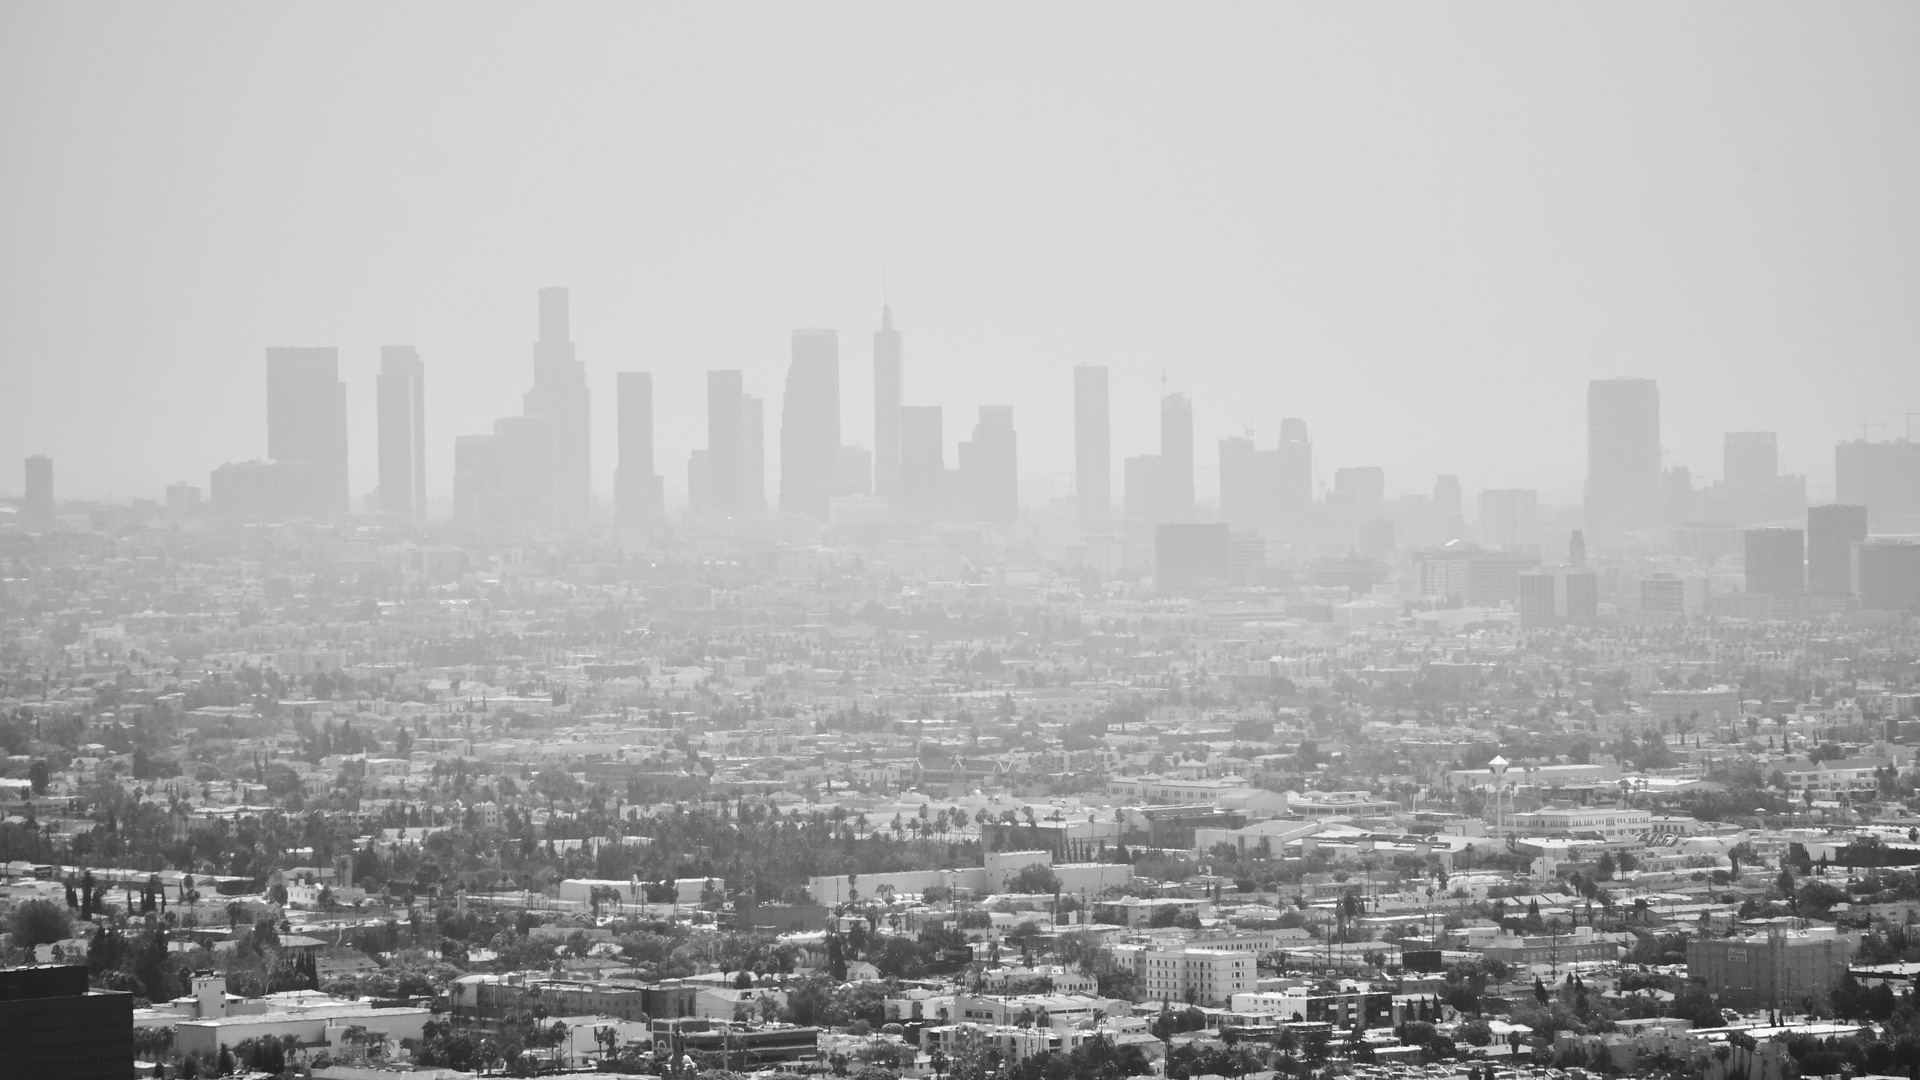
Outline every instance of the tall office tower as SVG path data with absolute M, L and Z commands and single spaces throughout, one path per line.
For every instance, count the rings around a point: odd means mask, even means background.
M 1575 568 L 1585 568 L 1587 564 L 1586 547 L 1583 530 L 1571 530 L 1569 540 L 1568 565 Z
M 894 507 L 904 516 L 921 520 L 930 520 L 940 515 L 944 508 L 946 475 L 942 410 L 940 406 L 903 406 L 900 412 L 901 441 L 900 446 L 901 468 L 899 490 Z
M 1192 520 L 1194 508 L 1194 445 L 1191 401 L 1185 394 L 1166 394 L 1161 402 L 1161 478 L 1164 488 L 1161 521 L 1184 522 Z
M 46 524 L 52 520 L 55 504 L 53 489 L 53 460 L 43 455 L 36 455 L 27 458 L 24 465 L 25 485 L 21 511 L 29 523 L 37 525 Z
M 1654 379 L 1616 378 L 1590 381 L 1588 393 L 1588 476 L 1585 493 L 1586 529 L 1610 540 L 1659 525 L 1662 520 L 1662 483 L 1658 387 Z
M 837 333 L 831 330 L 795 330 L 792 337 L 790 366 L 786 379 L 782 410 L 780 500 L 781 511 L 819 517 L 826 516 L 829 499 L 836 491 L 840 445 L 839 387 Z
M 1874 443 L 1863 439 L 1838 443 L 1836 447 L 1836 501 L 1841 504 L 1865 506 L 1877 528 L 1884 532 L 1920 532 L 1920 443 L 1905 439 Z
M 764 510 L 766 505 L 764 418 L 764 402 L 759 396 L 743 395 L 741 401 L 741 445 L 739 505 L 746 511 L 757 512 Z
M 1251 530 L 1260 528 L 1267 518 L 1261 472 L 1262 459 L 1251 436 L 1240 436 L 1220 440 L 1218 450 L 1221 517 L 1235 530 Z
M 882 326 L 875 332 L 873 346 L 874 414 L 873 487 L 875 494 L 892 497 L 898 489 L 900 472 L 900 412 L 903 402 L 903 350 L 902 335 L 893 325 L 890 306 L 883 305 Z
M 972 439 L 959 447 L 959 465 L 967 484 L 970 511 L 972 519 L 997 524 L 1010 524 L 1018 518 L 1017 480 L 1017 442 L 1011 406 L 981 406 Z
M 585 525 L 591 510 L 590 465 L 590 399 L 586 385 L 584 364 L 575 358 L 575 347 L 570 338 L 569 294 L 565 287 L 548 287 L 539 291 L 539 339 L 535 347 L 535 385 L 523 398 L 523 412 L 528 416 L 550 416 L 552 445 L 548 458 L 548 511 L 553 522 L 571 525 Z
M 1781 597 L 1797 596 L 1805 591 L 1805 534 L 1799 529 L 1775 528 L 1746 529 L 1744 533 L 1746 591 Z
M 1868 539 L 1868 510 L 1865 506 L 1825 505 L 1808 508 L 1807 513 L 1807 563 L 1809 592 L 1814 596 L 1834 598 L 1852 595 L 1852 569 L 1853 545 Z
M 1481 492 L 1479 499 L 1479 534 L 1482 542 L 1509 550 L 1521 550 L 1536 547 L 1538 543 L 1537 493 L 1529 489 L 1492 489 Z
M 377 502 L 379 511 L 407 517 L 424 516 L 426 509 L 424 446 L 424 367 L 413 346 L 383 346 L 380 373 L 377 378 L 378 479 Z
M 1862 607 L 1871 610 L 1902 610 L 1920 613 L 1920 543 L 1906 537 L 1877 537 L 1856 545 L 1853 554 L 1853 585 Z
M 288 512 L 290 516 L 334 516 L 348 512 L 347 428 L 344 385 L 339 379 L 336 347 L 276 347 L 267 349 L 268 457 L 276 461 L 305 464 L 312 488 L 307 497 L 291 500 Z
M 1111 514 L 1112 477 L 1108 370 L 1105 366 L 1079 365 L 1074 370 L 1075 420 L 1075 465 L 1076 499 L 1082 522 L 1105 521 Z
M 1432 497 L 1434 518 L 1439 540 L 1445 542 L 1463 538 L 1466 532 L 1464 521 L 1462 488 L 1457 474 L 1441 474 L 1436 477 Z
M 1278 491 L 1276 511 L 1283 529 L 1297 537 L 1308 528 L 1312 515 L 1314 499 L 1313 486 L 1312 442 L 1303 419 L 1287 418 L 1281 422 L 1277 472 Z
M 1805 509 L 1805 477 L 1779 474 L 1777 440 L 1774 432 L 1736 432 L 1726 434 L 1724 446 L 1724 479 L 1716 506 L 1709 513 L 1709 518 L 1741 524 L 1776 521 L 1798 517 Z
M 748 445 L 746 409 L 742 371 L 730 369 L 708 371 L 707 376 L 707 446 L 703 454 L 705 479 L 696 496 L 690 479 L 690 503 L 694 509 L 734 513 L 746 508 L 747 480 L 745 468 Z
M 653 386 L 650 372 L 621 372 L 616 374 L 618 452 L 615 474 L 615 521 L 622 527 L 638 527 L 660 516 L 664 508 L 663 479 L 655 471 Z

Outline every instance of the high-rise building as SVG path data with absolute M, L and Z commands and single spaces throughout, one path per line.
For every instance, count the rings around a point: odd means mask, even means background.
M 1523 626 L 1592 625 L 1597 621 L 1598 577 L 1593 571 L 1571 567 L 1522 570 L 1518 575 L 1519 595 L 1516 607 Z
M 707 419 L 708 443 L 704 453 L 704 485 L 696 498 L 690 481 L 690 501 L 695 509 L 737 512 L 746 505 L 746 480 L 745 465 L 747 446 L 745 404 L 742 371 L 729 369 L 708 371 L 707 376 Z
M 29 524 L 43 525 L 52 521 L 55 506 L 52 459 L 42 454 L 26 458 L 24 467 L 25 479 L 24 495 L 21 506 L 21 512 Z
M 780 510 L 825 518 L 830 498 L 837 493 L 840 447 L 840 398 L 837 335 L 833 330 L 795 330 L 792 335 L 791 358 L 783 395 L 781 445 Z
M 1920 532 L 1920 443 L 1905 439 L 1871 443 L 1864 438 L 1837 444 L 1836 449 L 1836 503 L 1865 506 L 1877 528 L 1884 532 Z
M 1920 541 L 1902 537 L 1877 537 L 1854 545 L 1853 582 L 1861 607 L 1873 610 L 1901 610 L 1920 613 Z
M 424 406 L 424 366 L 413 346 L 395 345 L 381 348 L 381 369 L 377 379 L 378 488 L 376 501 L 379 511 L 407 517 L 420 517 L 426 513 Z
M 1529 489 L 1492 489 L 1481 492 L 1478 502 L 1479 516 L 1478 522 L 1480 538 L 1483 543 L 1511 550 L 1529 549 L 1538 546 L 1538 522 L 1537 493 Z
M 765 464 L 766 460 L 764 402 L 759 396 L 743 394 L 741 400 L 741 443 L 739 504 L 745 511 L 758 513 L 766 508 Z
M 550 286 L 539 291 L 539 339 L 535 347 L 535 385 L 523 398 L 523 412 L 528 416 L 550 416 L 551 449 L 543 455 L 544 477 L 528 479 L 544 479 L 549 489 L 546 512 L 552 523 L 578 526 L 586 524 L 591 511 L 590 460 L 590 401 L 583 362 L 579 361 L 570 334 L 570 306 L 568 289 Z
M 1777 438 L 1775 432 L 1732 432 L 1725 435 L 1724 448 L 1723 483 L 1713 494 L 1708 515 L 1712 519 L 1744 524 L 1789 520 L 1797 517 L 1805 510 L 1805 477 L 1780 475 L 1778 467 Z
M 1588 476 L 1585 495 L 1587 530 L 1603 537 L 1618 538 L 1659 525 L 1663 519 L 1659 401 L 1657 382 L 1648 378 L 1616 378 L 1591 381 L 1588 392 Z
M 651 372 L 617 372 L 616 379 L 618 452 L 615 474 L 615 518 L 620 527 L 639 527 L 659 517 L 664 509 L 663 479 L 655 472 L 654 449 L 654 405 Z
M 945 508 L 946 469 L 944 455 L 943 414 L 940 406 L 903 406 L 901 413 L 901 474 L 898 494 L 894 497 L 895 509 L 903 516 L 920 520 L 930 520 L 941 515 Z
M 1304 419 L 1286 418 L 1281 421 L 1277 473 L 1278 495 L 1277 512 L 1282 529 L 1297 537 L 1305 532 L 1311 520 L 1314 499 L 1313 484 L 1312 443 Z
M 1807 512 L 1807 551 L 1808 591 L 1814 596 L 1832 598 L 1852 595 L 1852 571 L 1853 545 L 1868 539 L 1869 511 L 1863 506 L 1823 505 L 1809 508 Z
M 901 332 L 894 328 L 889 305 L 883 305 L 882 325 L 874 334 L 873 350 L 874 412 L 873 489 L 880 496 L 893 496 L 898 489 L 900 472 L 900 410 L 903 404 L 903 345 Z
M 1017 442 L 1011 406 L 981 406 L 972 439 L 959 447 L 959 465 L 967 484 L 971 515 L 975 520 L 999 524 L 1011 523 L 1018 518 L 1017 480 Z
M 457 522 L 479 526 L 541 525 L 578 527 L 587 524 L 591 507 L 589 428 L 590 399 L 583 368 L 571 340 L 568 291 L 553 286 L 539 291 L 534 387 L 523 395 L 523 414 L 495 420 L 493 434 L 457 437 L 455 448 L 455 517 Z
M 1105 521 L 1111 514 L 1112 480 L 1108 369 L 1104 366 L 1080 365 L 1074 368 L 1075 420 L 1075 463 L 1076 499 L 1081 519 L 1088 522 Z
M 1780 597 L 1795 597 L 1805 592 L 1805 534 L 1799 529 L 1775 528 L 1746 529 L 1744 533 L 1746 591 Z
M 1190 398 L 1183 394 L 1166 394 L 1161 401 L 1161 480 L 1164 485 L 1162 521 L 1189 522 L 1193 518 L 1195 498 L 1193 417 Z
M 303 464 L 308 472 L 310 487 L 305 498 L 286 508 L 287 516 L 340 516 L 348 511 L 348 467 L 345 387 L 338 377 L 338 350 L 332 347 L 274 347 L 266 350 L 267 380 L 268 457 L 277 462 Z
M 1466 532 L 1464 520 L 1462 487 L 1457 474 L 1441 474 L 1436 477 L 1432 497 L 1434 522 L 1438 535 L 1434 538 L 1441 543 L 1465 537 Z M 1483 507 L 1482 518 L 1484 522 L 1485 512 Z
M 1221 517 L 1235 530 L 1256 530 L 1268 522 L 1275 483 L 1263 483 L 1262 457 L 1251 436 L 1238 436 L 1220 440 L 1218 454 Z

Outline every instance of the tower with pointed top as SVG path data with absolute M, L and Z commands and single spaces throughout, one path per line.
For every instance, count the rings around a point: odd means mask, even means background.
M 874 424 L 873 480 L 875 494 L 891 498 L 898 494 L 901 471 L 900 412 L 903 404 L 903 360 L 902 335 L 893 325 L 890 304 L 883 303 L 882 326 L 875 331 L 873 344 Z

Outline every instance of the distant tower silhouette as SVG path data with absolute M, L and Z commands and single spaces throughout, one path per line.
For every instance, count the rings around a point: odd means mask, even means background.
M 873 481 L 875 494 L 888 497 L 897 496 L 900 480 L 900 412 L 903 402 L 903 346 L 901 333 L 893 327 L 890 305 L 883 305 L 882 325 L 874 334 L 874 426 Z
M 663 510 L 663 480 L 655 471 L 653 386 L 650 372 L 621 372 L 616 375 L 618 455 L 615 473 L 615 517 L 619 526 L 629 528 L 643 525 L 659 516 Z
M 782 404 L 780 510 L 824 518 L 830 498 L 836 491 L 840 459 L 840 398 L 837 335 L 833 330 L 795 330 L 792 339 L 792 353 Z
M 349 508 L 345 385 L 338 378 L 338 350 L 333 347 L 276 347 L 267 349 L 268 457 L 276 462 L 303 465 L 307 490 L 283 502 L 283 509 L 295 516 L 332 516 L 346 514 Z
M 1587 563 L 1585 538 L 1582 530 L 1572 530 L 1569 540 L 1568 561 L 1569 565 L 1576 568 L 1584 568 Z
M 406 517 L 422 517 L 426 512 L 424 406 L 424 366 L 413 346 L 395 345 L 381 348 L 381 370 L 377 380 L 378 510 Z

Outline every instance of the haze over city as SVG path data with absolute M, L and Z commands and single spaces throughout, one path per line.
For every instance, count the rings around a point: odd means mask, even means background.
M 1586 465 L 1578 423 L 1587 379 L 1632 374 L 1661 380 L 1667 460 L 1714 480 L 1723 431 L 1778 430 L 1782 465 L 1831 495 L 1831 445 L 1846 435 L 1898 436 L 1920 400 L 1920 222 L 1904 193 L 1918 187 L 1914 13 L 1870 4 L 1841 18 L 1787 5 L 1528 11 L 1473 5 L 1379 19 L 1360 9 L 1222 8 L 1200 18 L 1134 7 L 899 11 L 836 6 L 760 13 L 580 6 L 566 16 L 425 6 L 380 13 L 210 6 L 94 18 L 87 6 L 21 5 L 5 15 L 0 290 L 0 460 L 50 453 L 72 495 L 140 497 L 264 451 L 262 349 L 335 344 L 347 385 L 354 498 L 374 487 L 373 384 L 381 344 L 415 344 L 430 371 L 428 493 L 446 509 L 452 493 L 452 440 L 513 411 L 526 378 L 533 290 L 567 285 L 594 404 L 594 495 L 611 499 L 613 372 L 653 371 L 669 503 L 682 506 L 705 369 L 739 368 L 776 418 L 792 328 L 840 331 L 846 439 L 871 447 L 868 340 L 886 293 L 908 338 L 907 396 L 970 417 L 978 404 L 1010 404 L 1021 432 L 1023 503 L 1071 494 L 1071 367 L 1111 366 L 1116 455 L 1151 450 L 1160 384 L 1192 398 L 1200 445 L 1250 429 L 1267 442 L 1287 415 L 1313 425 L 1321 487 L 1337 466 L 1381 465 L 1392 495 L 1427 492 L 1436 473 L 1460 474 L 1468 489 L 1528 487 L 1555 505 L 1578 503 Z M 1196 484 L 1206 500 L 1219 484 L 1205 451 Z

